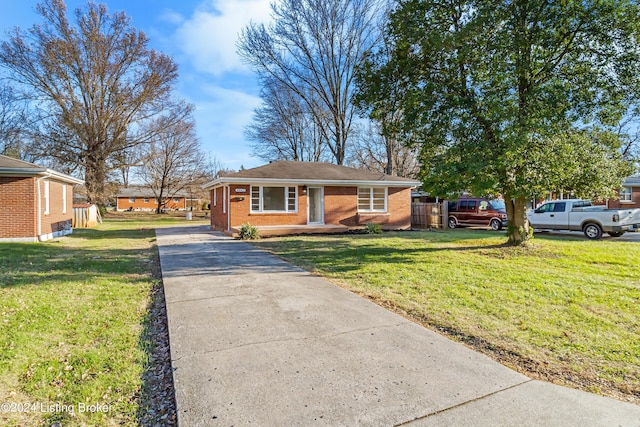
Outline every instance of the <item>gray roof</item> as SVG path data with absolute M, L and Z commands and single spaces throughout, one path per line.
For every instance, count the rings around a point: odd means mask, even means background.
M 38 165 L 17 159 L 2 155 L 0 155 L 0 175 L 9 176 L 40 176 L 46 178 L 52 178 L 73 184 L 81 184 L 85 182 L 80 179 L 76 178 Z
M 263 166 L 237 172 L 223 174 L 217 179 L 203 186 L 205 188 L 210 188 L 226 182 L 257 182 L 261 181 L 270 182 L 278 181 L 303 184 L 307 181 L 309 184 L 320 183 L 338 185 L 344 185 L 350 182 L 357 184 L 376 184 L 412 187 L 420 185 L 420 181 L 365 170 L 352 168 L 324 162 L 276 161 Z
M 638 176 L 636 176 L 626 177 L 623 183 L 624 186 L 635 187 L 636 187 L 640 186 L 640 177 Z
M 43 167 L 32 163 L 31 163 L 3 155 L 0 155 L 0 169 L 33 169 L 35 172 L 44 171 L 47 169 Z

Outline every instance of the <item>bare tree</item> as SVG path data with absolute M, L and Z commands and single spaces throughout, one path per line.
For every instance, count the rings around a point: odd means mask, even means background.
M 418 156 L 418 149 L 401 144 L 396 139 L 390 138 L 383 134 L 381 124 L 377 122 L 373 122 L 368 124 L 355 141 L 353 150 L 351 150 L 350 163 L 356 167 L 397 176 L 412 178 L 417 178 L 420 168 Z
M 16 27 L 0 48 L 0 63 L 11 72 L 11 76 L 40 107 L 40 139 L 50 155 L 61 162 L 76 165 L 84 174 L 89 202 L 105 203 L 105 182 L 110 169 L 119 167 L 119 162 L 113 160 L 114 154 L 151 141 L 156 134 L 167 128 L 154 129 L 144 124 L 162 114 L 170 103 L 172 86 L 177 77 L 177 66 L 169 57 L 148 48 L 148 37 L 131 26 L 129 18 L 122 12 L 109 14 L 106 6 L 88 2 L 86 7 L 75 11 L 77 26 L 68 21 L 64 0 L 45 0 L 35 7 L 44 22 L 33 26 L 26 34 Z M 169 127 L 184 117 L 169 117 L 153 122 Z
M 20 101 L 12 87 L 3 83 L 0 87 L 0 154 L 21 159 L 25 158 L 26 120 L 26 105 Z
M 253 142 L 253 152 L 255 156 L 267 161 L 278 160 L 313 161 L 317 162 L 321 160 L 326 147 L 326 143 L 316 123 L 316 117 L 298 94 L 274 79 L 269 79 L 264 82 L 261 94 L 263 105 L 254 111 L 253 123 L 249 125 L 245 132 L 247 139 Z
M 376 21 L 380 16 L 381 0 L 283 0 L 271 5 L 274 24 L 269 26 L 252 24 L 243 29 L 238 44 L 239 55 L 255 70 L 264 84 L 274 79 L 297 95 L 307 107 L 308 111 L 315 115 L 315 122 L 337 164 L 342 164 L 345 160 L 347 141 L 351 133 L 354 111 L 351 96 L 353 89 L 354 70 L 366 51 L 376 42 L 380 34 Z
M 140 168 L 139 175 L 141 179 L 153 192 L 158 204 L 157 213 L 161 213 L 165 200 L 174 196 L 179 192 L 186 189 L 194 182 L 203 176 L 204 164 L 199 142 L 195 134 L 195 127 L 193 121 L 183 121 L 169 126 L 165 123 L 154 123 L 150 126 L 166 129 L 157 135 L 157 139 L 151 144 L 147 145 L 143 153 L 143 164 Z M 163 117 L 161 121 L 171 120 Z

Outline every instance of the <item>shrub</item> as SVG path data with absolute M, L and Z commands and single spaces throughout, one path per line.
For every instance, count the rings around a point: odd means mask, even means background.
M 257 228 L 258 227 L 252 226 L 248 223 L 245 224 L 241 225 L 239 232 L 238 238 L 242 240 L 250 240 L 259 239 L 259 232 Z
M 366 225 L 366 229 L 368 234 L 380 234 L 382 233 L 382 229 L 380 224 L 371 223 L 367 223 Z

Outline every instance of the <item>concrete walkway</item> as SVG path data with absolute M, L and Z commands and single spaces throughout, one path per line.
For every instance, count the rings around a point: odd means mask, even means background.
M 179 426 L 396 426 L 640 426 L 640 406 L 530 379 L 456 343 L 247 244 L 210 231 L 205 227 L 177 227 L 157 230 L 167 306 Z

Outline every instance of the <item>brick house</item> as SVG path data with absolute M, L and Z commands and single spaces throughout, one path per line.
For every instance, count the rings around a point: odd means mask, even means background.
M 262 236 L 308 233 L 344 232 L 350 229 L 361 228 L 367 223 L 378 223 L 385 229 L 409 229 L 411 225 L 411 189 L 421 185 L 419 181 L 325 163 L 278 161 L 260 167 L 223 175 L 202 186 L 211 192 L 211 228 L 231 234 L 236 233 L 241 225 L 247 223 L 257 226 Z
M 640 208 L 640 177 L 627 177 L 624 181 L 622 187 L 618 192 L 618 197 L 616 200 L 612 199 L 607 200 L 606 204 L 608 208 L 615 209 Z
M 116 209 L 119 211 L 126 211 L 130 210 L 141 211 L 152 211 L 157 209 L 158 205 L 157 200 L 153 192 L 150 188 L 143 186 L 130 186 L 119 188 L 116 198 Z M 187 206 L 187 198 L 185 192 L 177 192 L 174 196 L 165 198 L 163 205 L 163 209 L 178 210 L 186 210 Z
M 73 185 L 82 184 L 82 180 L 30 163 L 0 155 L 0 241 L 8 242 L 29 242 L 42 241 L 66 235 L 71 233 L 73 195 Z

